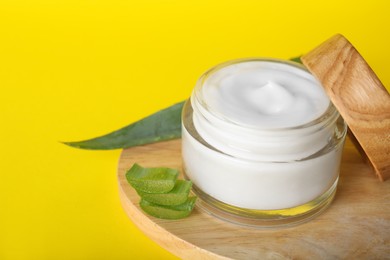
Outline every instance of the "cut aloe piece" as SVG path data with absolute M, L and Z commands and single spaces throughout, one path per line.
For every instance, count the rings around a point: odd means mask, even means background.
M 180 219 L 189 216 L 193 209 L 195 205 L 196 199 L 196 197 L 189 197 L 184 203 L 174 206 L 169 206 L 159 205 L 148 201 L 144 199 L 141 199 L 140 203 L 140 207 L 148 214 L 155 217 L 163 219 Z
M 158 112 L 120 129 L 100 137 L 95 138 L 83 141 L 69 142 L 62 142 L 65 144 L 76 148 L 96 150 L 102 150 L 126 148 L 151 143 L 178 138 L 181 138 L 181 114 L 184 103 L 183 101 Z
M 150 202 L 161 205 L 165 205 L 169 206 L 182 204 L 186 201 L 193 183 L 191 181 L 181 180 L 177 180 L 172 190 L 167 193 L 148 193 L 140 191 L 137 191 L 140 196 L 144 199 Z
M 174 188 L 179 173 L 177 169 L 163 168 L 144 168 L 137 164 L 135 164 L 127 171 L 126 176 L 127 181 L 138 191 L 148 193 L 166 193 L 170 191 Z

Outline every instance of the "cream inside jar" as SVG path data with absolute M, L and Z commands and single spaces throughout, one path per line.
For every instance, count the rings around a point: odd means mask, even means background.
M 272 219 L 275 212 L 293 209 L 300 215 L 308 213 L 296 209 L 310 203 L 309 211 L 313 211 L 333 196 L 337 182 L 343 141 L 345 137 L 346 127 L 343 121 L 325 93 L 320 83 L 301 65 L 285 61 L 269 59 L 243 59 L 222 64 L 206 72 L 199 80 L 183 112 L 183 132 L 182 136 L 184 169 L 186 177 L 193 181 L 195 191 L 206 205 L 234 215 L 262 219 L 266 216 Z

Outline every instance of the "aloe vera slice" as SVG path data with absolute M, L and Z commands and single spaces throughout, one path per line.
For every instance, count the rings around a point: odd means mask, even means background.
M 137 164 L 135 164 L 126 172 L 126 179 L 136 190 L 147 193 L 165 193 L 171 191 L 174 187 L 179 173 L 177 169 L 163 168 L 144 168 Z
M 173 139 L 181 137 L 181 114 L 184 103 L 184 101 L 169 107 L 138 121 L 120 129 L 100 137 L 95 138 L 83 141 L 71 142 L 64 142 L 64 144 L 77 148 L 96 150 L 105 150 L 131 147 L 161 141 Z
M 159 205 L 148 201 L 142 198 L 140 202 L 140 207 L 147 213 L 152 216 L 163 219 L 180 219 L 189 216 L 193 209 L 195 205 L 196 199 L 196 197 L 188 197 L 188 198 L 184 203 L 174 206 L 169 206 Z
M 167 193 L 148 193 L 140 191 L 137 191 L 140 196 L 147 201 L 155 204 L 171 206 L 174 205 L 178 205 L 183 203 L 186 201 L 193 183 L 191 181 L 181 180 L 177 180 L 172 190 Z

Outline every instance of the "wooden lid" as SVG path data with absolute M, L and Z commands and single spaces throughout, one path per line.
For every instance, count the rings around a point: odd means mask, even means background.
M 328 95 L 337 109 L 348 125 L 352 139 L 361 153 L 373 167 L 380 180 L 383 181 L 390 177 L 390 95 L 368 64 L 348 40 L 343 35 L 335 35 L 301 58 L 304 65 L 319 79 Z

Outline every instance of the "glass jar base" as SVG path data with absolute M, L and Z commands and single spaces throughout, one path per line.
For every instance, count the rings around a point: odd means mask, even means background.
M 258 210 L 242 208 L 227 204 L 216 199 L 205 193 L 195 185 L 193 185 L 193 192 L 198 198 L 197 205 L 200 209 L 217 218 L 237 225 L 260 229 L 279 228 L 289 227 L 304 223 L 314 218 L 324 211 L 331 203 L 334 198 L 337 188 L 337 178 L 333 185 L 325 193 L 313 200 L 305 204 L 291 208 L 276 210 Z

